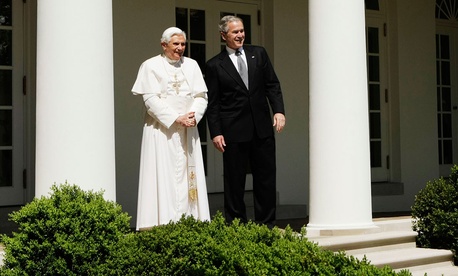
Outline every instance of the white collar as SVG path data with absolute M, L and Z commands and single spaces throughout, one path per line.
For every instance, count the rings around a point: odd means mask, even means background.
M 244 55 L 244 51 L 243 47 L 241 47 L 236 50 L 228 47 L 227 45 L 226 48 L 226 49 L 229 55 L 231 55 L 235 54 L 237 50 L 239 51 L 243 54 L 241 55 Z
M 182 58 L 184 57 L 181 57 L 181 58 L 177 60 L 173 60 L 169 58 L 164 54 L 162 54 L 162 55 L 170 65 L 174 65 L 175 66 L 180 64 L 181 61 L 182 63 Z

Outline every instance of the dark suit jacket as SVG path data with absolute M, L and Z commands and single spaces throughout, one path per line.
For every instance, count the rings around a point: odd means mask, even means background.
M 215 136 L 223 135 L 226 143 L 239 142 L 246 142 L 253 138 L 255 132 L 259 138 L 265 138 L 274 135 L 272 123 L 272 116 L 270 112 L 269 105 L 273 113 L 285 113 L 284 106 L 280 84 L 266 51 L 263 47 L 244 45 L 244 49 L 248 67 L 249 81 L 249 91 L 245 86 L 233 63 L 229 57 L 228 52 L 225 50 L 208 61 L 206 65 L 205 76 L 206 83 L 208 90 L 208 98 L 207 117 L 210 133 L 212 140 Z

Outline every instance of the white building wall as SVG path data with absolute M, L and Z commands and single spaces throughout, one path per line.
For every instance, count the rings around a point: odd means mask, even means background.
M 414 196 L 428 181 L 439 176 L 437 136 L 436 93 L 435 43 L 435 26 L 434 9 L 435 1 L 429 0 L 411 0 L 407 1 L 398 1 L 398 14 L 403 16 L 398 17 L 399 65 L 400 116 L 401 140 L 401 162 L 402 178 L 405 185 L 405 195 L 409 202 L 413 202 Z
M 281 83 L 285 105 L 287 122 L 284 130 L 281 134 L 276 136 L 277 146 L 277 189 L 279 193 L 279 204 L 289 205 L 308 204 L 309 190 L 308 180 L 309 176 L 309 109 L 308 104 L 309 98 L 308 65 L 308 1 L 298 0 L 274 0 L 273 11 L 273 35 L 274 51 L 270 53 L 274 62 L 274 66 Z M 271 30 L 265 29 L 266 34 Z

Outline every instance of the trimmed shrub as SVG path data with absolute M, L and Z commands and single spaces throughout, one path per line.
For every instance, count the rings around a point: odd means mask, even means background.
M 129 225 L 130 218 L 122 211 L 119 205 L 104 200 L 101 193 L 85 192 L 76 186 L 65 184 L 59 187 L 53 185 L 51 197 L 37 199 L 10 215 L 11 219 L 19 224 L 19 231 L 11 237 L 2 236 L 6 254 L 3 266 L 0 270 L 0 275 L 176 275 L 301 275 L 343 275 L 347 276 L 372 275 L 412 275 L 407 271 L 395 272 L 388 267 L 380 269 L 372 265 L 366 259 L 358 260 L 341 252 L 335 253 L 323 249 L 306 239 L 304 227 L 300 233 L 293 232 L 289 226 L 284 230 L 276 228 L 272 229 L 250 222 L 242 225 L 237 219 L 228 226 L 220 212 L 209 222 L 198 221 L 191 217 L 182 217 L 180 221 L 155 227 L 146 232 L 130 232 Z
M 431 181 L 427 183 L 425 188 L 421 190 L 416 196 L 412 210 L 412 214 L 414 221 L 412 229 L 418 233 L 417 240 L 417 245 L 421 247 L 453 250 L 455 263 L 456 265 L 458 262 L 457 254 L 458 250 L 458 166 L 454 165 L 451 170 L 451 175 L 447 178 L 442 178 Z
M 18 224 L 18 233 L 13 233 L 12 237 L 3 236 L 2 240 L 5 245 L 5 255 L 4 266 L 0 269 L 1 275 L 98 275 L 98 267 L 106 262 L 113 247 L 117 245 L 126 233 L 130 232 L 130 218 L 127 214 L 122 212 L 120 205 L 104 200 L 102 192 L 85 192 L 75 185 L 65 184 L 59 186 L 53 185 L 50 197 L 37 198 L 16 212 L 10 213 L 10 219 Z
M 305 238 L 305 227 L 300 234 L 292 231 L 289 225 L 284 231 L 277 228 L 271 230 L 265 226 L 261 226 L 254 223 L 240 224 L 237 220 L 227 226 L 224 219 L 219 212 L 211 222 L 205 222 L 197 221 L 191 217 L 183 218 L 178 222 L 156 227 L 144 232 L 134 233 L 127 235 L 105 267 L 104 274 L 119 275 L 257 275 L 373 275 L 412 275 L 407 271 L 396 273 L 388 267 L 380 269 L 372 265 L 366 260 L 360 261 L 352 257 L 346 256 L 344 252 L 334 253 L 323 249 Z

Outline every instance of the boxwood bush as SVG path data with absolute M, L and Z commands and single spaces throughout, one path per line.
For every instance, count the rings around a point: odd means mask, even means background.
M 37 198 L 16 212 L 10 213 L 10 219 L 18 224 L 18 232 L 9 237 L 4 235 L 2 239 L 5 246 L 5 256 L 4 265 L 0 271 L 0 275 L 97 275 L 101 264 L 105 264 L 113 249 L 130 229 L 130 218 L 127 214 L 122 212 L 120 205 L 107 201 L 103 197 L 103 192 L 85 192 L 77 186 L 66 183 L 60 186 L 55 185 L 51 188 L 52 192 L 49 197 Z
M 191 217 L 184 217 L 178 222 L 155 227 L 150 230 L 142 232 L 133 232 L 129 230 L 129 218 L 116 203 L 104 201 L 101 193 L 85 192 L 77 187 L 66 184 L 59 187 L 53 185 L 51 197 L 37 199 L 11 215 L 11 219 L 19 224 L 19 231 L 10 237 L 2 236 L 6 247 L 4 265 L 0 270 L 0 275 L 207 275 L 349 275 L 412 275 L 407 271 L 395 272 L 388 267 L 378 268 L 372 265 L 366 260 L 358 260 L 341 252 L 335 253 L 323 249 L 305 238 L 305 228 L 299 233 L 293 231 L 289 226 L 282 230 L 277 228 L 271 229 L 251 222 L 243 224 L 236 220 L 228 226 L 220 212 L 209 222 L 200 222 Z
M 289 225 L 284 231 L 275 227 L 272 231 L 267 227 L 250 222 L 242 225 L 238 220 L 227 226 L 224 219 L 219 212 L 210 223 L 197 221 L 191 217 L 183 218 L 178 222 L 152 228 L 151 230 L 127 235 L 105 267 L 104 274 L 123 275 L 268 275 L 359 275 L 412 275 L 407 270 L 397 273 L 388 267 L 378 268 L 372 265 L 366 260 L 361 261 L 347 255 L 343 252 L 334 253 L 323 249 L 305 238 L 305 228 L 299 233 L 293 232 Z
M 458 250 L 458 165 L 453 165 L 450 176 L 446 178 L 442 178 L 430 181 L 426 185 L 416 196 L 412 209 L 412 216 L 414 221 L 413 228 L 418 234 L 417 239 L 417 245 L 421 247 L 453 250 L 455 263 L 456 265 L 458 262 L 457 254 Z

